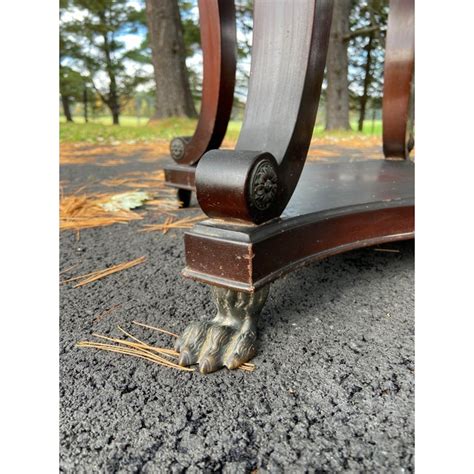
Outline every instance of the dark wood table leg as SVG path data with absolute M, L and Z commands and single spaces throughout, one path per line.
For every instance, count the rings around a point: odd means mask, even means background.
M 182 189 L 178 188 L 177 195 L 178 200 L 180 203 L 180 207 L 184 208 L 188 208 L 190 205 L 190 203 L 192 195 L 192 191 L 188 189 Z
M 209 150 L 198 162 L 196 174 L 197 197 L 202 210 L 209 216 L 223 219 L 219 221 L 225 224 L 228 219 L 239 219 L 251 224 L 267 221 L 279 215 L 286 206 L 298 181 L 311 139 L 324 71 L 332 12 L 332 0 L 283 0 L 277 1 L 257 0 L 254 9 L 254 28 L 251 73 L 245 117 L 236 150 Z M 199 364 L 201 371 L 207 373 L 224 366 L 232 369 L 249 360 L 256 353 L 256 319 L 266 300 L 269 289 L 268 283 L 253 291 L 214 287 L 212 291 L 218 310 L 216 317 L 208 322 L 192 323 L 178 340 L 177 347 L 182 365 Z M 234 265 L 246 267 L 247 273 L 251 273 L 252 259 L 245 256 Z M 182 180 L 191 179 L 189 175 L 181 174 Z M 216 253 L 215 260 L 224 256 Z
M 271 282 L 309 262 L 357 248 L 414 237 L 414 163 L 407 159 L 409 148 L 406 137 L 412 62 L 411 39 L 413 24 L 412 0 L 391 0 L 389 33 L 384 110 L 384 152 L 387 159 L 357 162 L 309 163 L 304 166 L 313 131 L 323 75 L 331 20 L 332 4 L 331 0 L 255 0 L 251 73 L 244 122 L 235 150 L 209 150 L 198 162 L 195 179 L 197 198 L 202 210 L 210 219 L 194 226 L 185 235 L 186 263 L 185 276 L 216 286 L 213 291 L 218 310 L 216 317 L 208 322 L 191 323 L 177 343 L 182 365 L 199 364 L 202 372 L 211 372 L 223 366 L 234 368 L 254 356 L 256 348 L 255 321 L 265 302 Z M 195 177 L 175 170 L 179 179 L 190 185 Z
M 390 0 L 385 55 L 383 103 L 383 149 L 386 159 L 408 159 L 410 152 L 414 145 L 412 135 L 410 138 L 410 98 L 412 94 L 412 86 L 414 75 L 414 0 Z
M 178 189 L 178 197 L 184 208 L 189 206 L 194 180 L 195 166 L 205 152 L 209 150 L 219 148 L 225 135 L 232 108 L 235 82 L 236 58 L 236 37 L 235 8 L 233 0 L 199 0 L 201 44 L 203 53 L 203 86 L 201 106 L 198 123 L 193 136 L 189 137 L 175 137 L 170 144 L 170 154 L 176 164 L 165 168 L 165 183 Z

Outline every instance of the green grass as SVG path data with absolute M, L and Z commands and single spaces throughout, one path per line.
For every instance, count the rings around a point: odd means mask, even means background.
M 174 137 L 179 136 L 189 136 L 193 135 L 197 123 L 197 119 L 174 118 L 157 121 L 149 123 L 149 118 L 141 118 L 139 122 L 135 117 L 130 117 L 125 116 L 121 117 L 119 126 L 113 126 L 110 117 L 102 117 L 96 118 L 93 122 L 85 123 L 82 117 L 74 117 L 74 123 L 67 123 L 62 116 L 60 122 L 60 142 L 84 142 L 101 143 L 137 141 L 141 142 L 152 141 L 158 139 L 170 140 Z M 241 122 L 231 121 L 228 126 L 227 137 L 231 139 L 237 139 L 241 126 Z
M 113 126 L 110 116 L 103 116 L 94 119 L 88 123 L 84 123 L 83 117 L 74 117 L 74 123 L 67 123 L 64 118 L 60 116 L 60 142 L 69 142 L 111 143 L 116 142 L 148 142 L 160 139 L 170 140 L 177 136 L 192 136 L 197 123 L 197 119 L 173 118 L 150 122 L 148 118 L 140 118 L 125 116 L 120 117 L 120 126 Z M 353 130 L 349 131 L 341 131 L 325 132 L 322 124 L 315 125 L 314 136 L 331 136 L 343 138 L 360 135 L 372 135 L 381 136 L 382 131 L 381 120 L 374 122 L 373 130 L 371 121 L 365 121 L 363 132 L 356 132 L 357 125 L 355 121 L 351 123 Z M 241 121 L 229 121 L 226 138 L 232 140 L 237 140 L 241 126 Z
M 142 126 L 146 125 L 150 119 L 147 117 L 141 117 L 138 119 L 134 116 L 120 116 L 120 124 L 124 126 L 131 126 L 135 127 Z M 98 116 L 94 118 L 89 118 L 89 124 L 112 125 L 112 117 L 109 115 L 102 116 Z M 73 118 L 75 124 L 85 124 L 84 116 L 74 116 Z M 60 124 L 67 124 L 66 120 L 64 116 L 60 114 Z
M 352 130 L 343 130 L 331 131 L 329 132 L 324 130 L 324 124 L 317 124 L 314 129 L 313 136 L 331 136 L 345 138 L 343 137 L 356 136 L 382 136 L 382 120 L 375 120 L 372 125 L 372 121 L 364 121 L 363 131 L 361 132 L 357 131 L 358 124 L 358 120 L 351 120 L 350 123 Z

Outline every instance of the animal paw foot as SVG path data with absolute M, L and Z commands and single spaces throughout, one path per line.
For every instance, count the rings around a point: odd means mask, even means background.
M 212 287 L 213 298 L 217 308 L 217 314 L 213 320 L 205 322 L 196 322 L 189 325 L 178 339 L 175 346 L 180 355 L 179 364 L 183 366 L 198 364 L 201 372 L 206 373 L 213 372 L 223 367 L 234 369 L 251 359 L 256 353 L 257 336 L 256 325 L 256 319 L 267 299 L 269 287 L 267 286 L 253 293 L 247 293 L 216 287 Z
M 176 349 L 180 354 L 179 364 L 183 366 L 198 364 L 201 372 L 206 374 L 217 370 L 223 367 L 234 369 L 251 359 L 256 353 L 256 345 L 257 337 L 255 329 L 246 326 L 236 327 L 214 321 L 193 323 L 187 327 L 176 343 Z

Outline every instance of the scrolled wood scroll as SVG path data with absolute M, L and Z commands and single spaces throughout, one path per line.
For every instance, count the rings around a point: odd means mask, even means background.
M 280 215 L 289 201 L 298 182 L 310 144 L 318 106 L 326 59 L 332 14 L 332 0 L 256 0 L 254 11 L 254 33 L 250 82 L 246 109 L 241 132 L 235 150 L 210 150 L 202 157 L 196 169 L 196 183 L 197 197 L 202 210 L 209 216 L 215 218 L 232 218 L 259 224 Z
M 386 158 L 395 158 L 408 159 L 410 150 L 413 146 L 413 138 L 409 138 L 410 102 L 414 72 L 414 0 L 391 0 L 389 6 L 389 12 L 385 55 L 384 78 L 383 113 L 383 150 Z
M 201 108 L 197 127 L 192 137 L 175 137 L 170 144 L 170 153 L 173 159 L 181 165 L 194 165 L 206 151 L 217 148 L 220 146 L 225 135 L 232 108 L 235 82 L 236 60 L 236 35 L 235 6 L 233 0 L 198 0 L 201 43 L 203 54 L 203 83 Z

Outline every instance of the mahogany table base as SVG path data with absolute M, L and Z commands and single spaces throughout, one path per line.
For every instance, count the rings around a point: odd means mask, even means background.
M 186 265 L 182 275 L 225 289 L 214 292 L 218 313 L 213 322 L 191 324 L 178 341 L 176 346 L 181 354 L 180 364 L 187 365 L 199 362 L 201 372 L 209 372 L 224 366 L 233 368 L 250 359 L 255 354 L 255 320 L 265 303 L 269 284 L 276 279 L 310 262 L 353 249 L 414 237 L 414 163 L 410 161 L 372 160 L 360 162 L 307 163 L 291 200 L 281 217 L 260 225 L 254 225 L 214 219 L 201 222 L 185 234 Z
M 182 203 L 182 207 L 187 208 L 190 204 L 192 191 L 195 190 L 195 166 L 174 164 L 175 165 L 169 165 L 164 168 L 165 176 L 165 183 L 167 186 L 177 188 L 177 198 Z
M 188 190 L 192 191 L 195 190 L 195 171 L 196 167 L 191 165 L 185 165 L 174 164 L 166 166 L 164 169 L 165 177 L 165 183 L 167 186 L 174 187 L 178 189 Z

